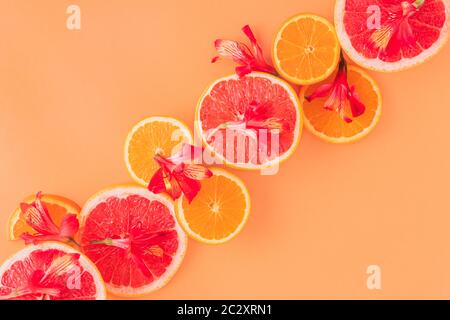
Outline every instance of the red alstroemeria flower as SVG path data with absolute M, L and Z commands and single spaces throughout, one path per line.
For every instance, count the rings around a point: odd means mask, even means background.
M 25 242 L 26 244 L 52 240 L 64 242 L 75 242 L 74 237 L 79 228 L 79 223 L 75 214 L 68 213 L 62 219 L 60 227 L 56 226 L 49 214 L 47 209 L 43 204 L 41 200 L 42 196 L 42 192 L 38 192 L 33 203 L 30 204 L 26 203 L 21 203 L 20 206 L 23 216 L 27 224 L 33 228 L 38 233 L 34 235 L 27 233 L 22 234 L 21 237 Z
M 191 202 L 197 194 L 201 186 L 200 181 L 212 176 L 212 172 L 202 165 L 192 163 L 195 158 L 202 154 L 202 148 L 193 146 L 184 143 L 179 153 L 167 158 L 161 155 L 156 155 L 154 158 L 160 167 L 149 182 L 148 189 L 154 193 L 160 193 L 165 192 L 169 194 L 173 200 L 177 199 L 183 194 L 185 195 L 189 202 Z
M 242 28 L 242 30 L 249 39 L 251 43 L 252 50 L 246 45 L 237 41 L 217 39 L 215 42 L 215 47 L 219 55 L 212 59 L 213 63 L 219 60 L 221 57 L 231 59 L 240 65 L 235 69 L 237 74 L 242 77 L 253 71 L 260 71 L 275 74 L 277 73 L 274 68 L 266 62 L 261 48 L 258 43 L 253 33 L 248 25 L 247 25 Z
M 361 115 L 365 112 L 365 106 L 359 99 L 355 91 L 355 86 L 349 87 L 347 76 L 347 65 L 341 53 L 341 58 L 338 71 L 333 83 L 324 84 L 320 86 L 310 95 L 305 97 L 306 100 L 310 102 L 315 99 L 318 98 L 328 97 L 324 105 L 325 109 L 337 112 L 345 122 L 349 123 L 353 121 L 346 113 L 347 106 L 350 106 L 352 117 L 357 117 Z
M 174 237 L 174 230 L 162 231 L 155 233 L 150 233 L 142 229 L 143 228 L 139 224 L 132 226 L 128 238 L 108 238 L 100 240 L 91 241 L 90 245 L 103 245 L 116 247 L 127 251 L 127 256 L 131 258 L 133 261 L 146 277 L 151 277 L 153 276 L 151 271 L 145 263 L 146 257 L 150 255 L 157 258 L 164 260 L 167 254 L 164 250 L 164 246 L 160 246 Z
M 406 1 L 388 6 L 389 16 L 385 24 L 371 35 L 372 44 L 376 47 L 389 54 L 394 54 L 398 53 L 402 46 L 412 47 L 416 47 L 417 38 L 414 34 L 408 20 L 421 8 L 425 1 L 423 0 L 415 0 L 413 3 Z

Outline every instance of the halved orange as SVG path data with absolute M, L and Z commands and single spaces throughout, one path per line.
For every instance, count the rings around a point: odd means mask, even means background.
M 349 65 L 347 77 L 349 86 L 355 86 L 359 98 L 366 108 L 364 113 L 360 116 L 352 119 L 353 121 L 349 123 L 345 122 L 337 112 L 325 109 L 324 104 L 327 98 L 319 98 L 308 102 L 304 97 L 310 95 L 319 86 L 324 83 L 332 83 L 335 77 L 335 72 L 324 82 L 302 88 L 299 95 L 304 111 L 304 120 L 306 128 L 312 133 L 325 141 L 335 143 L 345 143 L 357 141 L 371 132 L 378 122 L 381 114 L 382 102 L 381 94 L 377 83 L 364 71 L 358 67 Z
M 234 175 L 222 169 L 216 168 L 212 168 L 213 176 L 206 180 L 202 181 L 201 189 L 190 205 L 185 197 L 179 199 L 177 205 L 177 217 L 180 224 L 189 236 L 201 242 L 209 244 L 221 244 L 233 238 L 241 231 L 247 220 L 250 212 L 250 197 L 247 189 L 242 181 Z
M 157 162 L 153 159 L 157 153 L 164 156 L 169 156 L 178 151 L 180 146 L 184 143 L 193 144 L 193 138 L 191 132 L 186 125 L 176 119 L 168 117 L 149 117 L 137 123 L 128 134 L 125 144 L 124 155 L 126 166 L 133 180 L 142 185 L 147 186 L 151 178 L 159 167 Z
M 80 206 L 71 200 L 61 196 L 49 194 L 43 194 L 41 199 L 44 205 L 48 210 L 51 217 L 57 226 L 61 225 L 62 218 L 68 213 L 70 213 L 78 215 L 81 210 Z M 21 213 L 20 207 L 17 207 L 10 216 L 8 223 L 8 234 L 9 240 L 18 240 L 22 234 L 27 232 L 33 235 L 37 232 L 31 228 L 26 222 Z M 32 203 L 35 199 L 35 195 L 30 195 L 21 202 Z
M 329 76 L 335 69 L 339 61 L 340 46 L 335 31 L 334 27 L 329 21 L 322 17 L 311 14 L 299 14 L 286 21 L 279 30 L 275 38 L 272 52 L 274 65 L 279 74 L 284 78 L 293 83 L 301 85 L 309 85 L 323 80 Z

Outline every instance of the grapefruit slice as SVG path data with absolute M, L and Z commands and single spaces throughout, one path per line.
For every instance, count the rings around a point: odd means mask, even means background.
M 137 123 L 130 131 L 126 139 L 124 150 L 124 156 L 127 169 L 134 181 L 146 187 L 154 174 L 159 168 L 158 163 L 153 159 L 156 154 L 168 157 L 175 153 L 183 143 L 187 143 L 192 144 L 193 139 L 191 132 L 188 127 L 178 120 L 170 117 L 149 117 Z
M 185 254 L 187 243 L 186 235 L 176 221 L 172 202 L 164 196 L 154 194 L 144 188 L 131 186 L 119 186 L 99 192 L 89 199 L 83 208 L 81 214 L 81 227 L 80 240 L 83 252 L 94 262 L 100 271 L 106 284 L 107 290 L 117 295 L 124 296 L 140 295 L 151 292 L 164 286 L 176 272 Z
M 335 7 L 335 20 L 336 30 L 342 47 L 352 60 L 363 67 L 377 71 L 392 72 L 412 67 L 421 63 L 434 55 L 443 47 L 448 35 L 448 5 L 445 0 L 363 0 L 359 1 L 343 0 L 337 0 Z
M 302 118 L 298 96 L 291 86 L 283 80 L 270 74 L 254 72 L 243 77 L 232 75 L 218 79 L 208 87 L 199 100 L 196 112 L 196 129 L 208 152 L 217 158 L 218 163 L 224 163 L 235 168 L 244 169 L 261 169 L 274 166 L 280 162 L 289 158 L 295 150 L 300 140 L 302 125 Z
M 185 197 L 177 201 L 177 216 L 183 229 L 193 238 L 201 242 L 209 244 L 220 244 L 228 241 L 235 237 L 243 228 L 247 220 L 250 213 L 250 197 L 247 189 L 242 181 L 234 175 L 222 169 L 212 168 L 213 176 L 202 182 L 202 187 L 194 199 L 190 204 Z
M 78 215 L 81 209 L 80 206 L 71 200 L 61 196 L 49 194 L 43 194 L 41 199 L 43 204 L 47 209 L 50 216 L 57 226 L 61 225 L 61 221 L 66 214 L 70 213 Z M 8 231 L 9 240 L 18 240 L 22 234 L 27 232 L 32 235 L 36 235 L 36 231 L 30 227 L 22 216 L 20 207 L 17 207 L 10 216 L 8 223 Z M 35 199 L 36 195 L 30 195 L 22 201 L 22 202 L 31 204 Z
M 305 126 L 312 134 L 328 142 L 335 143 L 347 143 L 354 142 L 362 138 L 371 132 L 379 121 L 381 115 L 382 103 L 381 93 L 377 84 L 365 71 L 358 67 L 350 65 L 348 67 L 347 81 L 350 87 L 356 87 L 356 93 L 358 97 L 365 106 L 365 112 L 361 115 L 349 122 L 344 121 L 340 115 L 333 110 L 327 110 L 324 106 L 328 97 L 320 98 L 309 102 L 304 98 L 310 95 L 320 86 L 324 83 L 329 83 L 333 81 L 336 72 L 323 82 L 310 86 L 302 87 L 299 95 L 303 106 Z
M 96 267 L 88 258 L 71 247 L 57 242 L 45 242 L 35 245 L 29 245 L 7 260 L 0 268 L 0 299 L 37 300 L 47 299 L 52 300 L 102 300 L 106 298 L 105 288 L 100 274 Z
M 333 26 L 329 21 L 322 17 L 311 14 L 300 14 L 291 18 L 284 23 L 278 32 L 275 38 L 272 52 L 274 64 L 276 69 L 281 76 L 291 82 L 301 85 L 309 85 L 323 80 L 329 76 L 335 69 L 339 61 L 340 46 Z

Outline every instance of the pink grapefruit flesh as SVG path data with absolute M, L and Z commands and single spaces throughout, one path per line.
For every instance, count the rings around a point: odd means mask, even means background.
M 136 295 L 148 293 L 162 287 L 173 275 L 181 262 L 186 249 L 186 236 L 175 220 L 173 204 L 163 196 L 154 194 L 146 189 L 138 187 L 117 187 L 99 193 L 90 199 L 84 207 L 81 214 L 82 218 L 81 244 L 84 253 L 96 264 L 102 275 L 108 290 L 116 295 Z
M 30 245 L 18 252 L 1 266 L 0 271 L 0 299 L 29 300 L 86 300 L 105 299 L 105 288 L 100 274 L 91 261 L 72 248 L 66 245 L 54 242 L 44 242 L 37 245 Z

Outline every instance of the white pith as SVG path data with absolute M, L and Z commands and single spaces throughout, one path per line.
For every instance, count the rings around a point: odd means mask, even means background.
M 402 58 L 401 60 L 394 62 L 386 62 L 378 58 L 369 59 L 364 56 L 355 49 L 352 44 L 350 38 L 345 30 L 345 26 L 343 21 L 344 17 L 346 0 L 336 0 L 334 16 L 336 31 L 342 47 L 346 54 L 356 63 L 365 68 L 377 71 L 386 72 L 393 72 L 410 68 L 423 62 L 429 59 L 437 53 L 438 53 L 445 43 L 447 41 L 449 29 L 449 7 L 447 1 L 443 0 L 444 6 L 445 4 L 446 21 L 440 32 L 440 36 L 436 42 L 429 48 L 424 50 L 418 55 L 412 58 Z
M 155 280 L 149 284 L 141 287 L 136 288 L 131 286 L 116 286 L 110 283 L 106 283 L 106 287 L 108 291 L 117 295 L 130 296 L 146 294 L 156 290 L 164 286 L 173 276 L 176 272 L 185 254 L 187 247 L 187 237 L 184 231 L 180 226 L 176 218 L 173 204 L 169 199 L 164 196 L 155 194 L 146 189 L 141 187 L 120 186 L 99 192 L 88 200 L 84 206 L 80 214 L 80 223 L 82 232 L 87 219 L 94 208 L 101 203 L 106 201 L 109 197 L 115 197 L 122 199 L 132 195 L 137 195 L 152 201 L 158 201 L 168 208 L 175 221 L 175 225 L 174 229 L 178 235 L 178 247 L 176 252 L 172 257 L 172 262 L 167 268 L 164 274 L 158 278 L 155 276 Z

